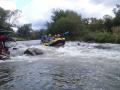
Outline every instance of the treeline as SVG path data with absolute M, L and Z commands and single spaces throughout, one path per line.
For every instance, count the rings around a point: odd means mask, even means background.
M 12 36 L 16 37 L 20 40 L 21 40 L 40 39 L 42 35 L 49 34 L 55 35 L 56 34 L 62 34 L 66 32 L 70 32 L 68 34 L 64 36 L 68 40 L 75 40 L 91 42 L 96 42 L 105 43 L 103 42 L 112 43 L 120 43 L 120 5 L 115 5 L 117 6 L 113 9 L 114 15 L 114 17 L 109 15 L 102 16 L 104 17 L 102 18 L 93 18 L 95 17 L 88 18 L 84 18 L 80 15 L 73 11 L 67 10 L 66 11 L 62 10 L 56 10 L 54 11 L 52 16 L 51 17 L 51 21 L 46 23 L 46 29 L 42 29 L 36 30 L 32 29 L 32 24 L 25 24 L 21 26 L 17 26 L 17 19 L 19 16 L 20 11 L 18 10 L 12 11 L 8 11 L 1 8 L 0 9 L 0 28 L 10 31 L 12 31 Z M 17 32 L 14 32 L 12 28 L 10 27 L 16 27 L 18 28 Z M 15 17 L 14 18 L 14 19 L 11 18 Z
M 41 37 L 41 36 L 45 35 L 45 30 L 43 29 L 36 30 L 32 29 L 32 24 L 25 24 L 23 25 L 18 27 L 18 29 L 16 33 L 17 37 L 21 40 L 29 40 L 40 39 Z
M 0 33 L 4 33 L 3 32 L 7 34 L 8 36 L 8 32 L 10 36 L 16 38 L 18 40 L 24 40 L 37 39 L 41 39 L 39 38 L 43 35 L 45 30 L 43 29 L 37 30 L 33 30 L 32 28 L 32 24 L 25 24 L 21 26 L 22 25 L 18 25 L 18 20 L 20 17 L 21 11 L 19 10 L 9 11 L 11 10 L 4 10 L 4 9 L 0 7 Z M 13 27 L 17 28 L 18 30 L 15 32 L 13 29 Z
M 56 34 L 61 34 L 65 32 L 69 31 L 69 34 L 65 37 L 69 40 L 76 40 L 92 42 L 96 42 L 105 43 L 103 42 L 112 43 L 120 43 L 120 5 L 116 5 L 116 9 L 115 7 L 113 10 L 115 16 L 113 17 L 109 15 L 102 16 L 104 17 L 99 19 L 97 18 L 83 18 L 82 16 L 77 14 L 76 12 L 67 10 L 68 11 L 58 10 L 53 12 L 53 16 L 50 18 L 52 19 L 50 23 L 49 21 L 47 24 L 47 33 Z
M 13 11 L 5 10 L 4 9 L 0 7 L 0 32 L 4 30 L 7 31 L 9 31 L 13 33 L 14 32 L 12 28 L 10 27 L 14 26 L 13 21 L 11 21 L 12 16 L 14 16 L 15 13 L 18 11 L 16 9 L 16 12 L 15 10 L 13 15 L 12 13 L 13 13 Z

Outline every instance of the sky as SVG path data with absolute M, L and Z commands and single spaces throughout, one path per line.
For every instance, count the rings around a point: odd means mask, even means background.
M 113 12 L 112 11 L 116 4 L 120 4 L 120 0 L 0 0 L 0 6 L 4 8 L 5 9 L 13 10 L 18 9 L 22 11 L 21 16 L 21 18 L 19 18 L 19 22 L 20 24 L 31 23 L 33 24 L 33 28 L 43 28 L 45 27 L 45 23 L 48 21 L 50 21 L 53 10 L 61 9 L 66 10 L 72 10 L 76 12 L 81 15 L 83 16 L 81 17 L 94 17 L 101 18 L 105 15 L 107 14 L 113 16 Z

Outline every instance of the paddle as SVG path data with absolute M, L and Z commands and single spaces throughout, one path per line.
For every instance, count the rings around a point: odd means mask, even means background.
M 61 36 L 65 36 L 65 35 L 69 34 L 69 31 L 64 32 L 66 33 L 61 34 Z

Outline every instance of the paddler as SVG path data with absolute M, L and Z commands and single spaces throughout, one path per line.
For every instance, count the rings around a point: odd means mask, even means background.
M 9 51 L 9 47 L 7 47 L 5 43 L 8 41 L 14 41 L 15 43 L 15 40 L 3 34 L 0 34 L 0 54 L 6 54 L 4 53 L 9 54 L 10 52 Z

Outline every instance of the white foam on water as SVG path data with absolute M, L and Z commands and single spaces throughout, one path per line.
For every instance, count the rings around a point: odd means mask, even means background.
M 110 44 L 98 44 L 92 43 L 94 44 L 85 43 L 81 43 L 81 44 L 79 47 L 76 43 L 76 47 L 74 43 L 73 42 L 73 46 L 72 43 L 69 43 L 71 44 L 64 46 L 66 47 L 59 47 L 61 48 L 57 49 L 57 52 L 65 54 L 63 55 L 66 56 L 64 55 L 68 56 L 77 57 L 75 56 L 81 57 L 102 57 L 109 58 L 113 59 L 111 58 L 116 59 L 120 59 L 120 50 L 118 49 L 114 49 L 118 47 L 119 49 L 118 45 L 119 47 L 120 45 Z M 98 45 L 101 45 L 102 48 L 101 49 L 93 47 Z M 103 47 L 107 49 L 102 49 Z
M 12 61 L 10 62 L 17 61 L 28 61 L 30 62 L 42 59 L 48 59 L 52 58 L 53 59 L 57 58 L 72 57 L 89 58 L 93 58 L 91 57 L 98 58 L 105 58 L 119 60 L 120 58 L 120 45 L 118 44 L 108 44 L 110 43 L 103 44 L 89 43 L 79 42 L 80 45 L 78 46 L 77 42 L 67 42 L 64 47 L 50 47 L 42 45 L 39 44 L 40 41 L 38 40 L 39 41 L 34 40 L 36 41 L 23 41 L 17 42 L 16 47 L 17 49 L 16 50 L 10 49 L 11 53 L 11 59 L 7 61 Z M 43 55 L 35 56 L 28 56 L 24 55 L 24 51 L 28 48 L 37 48 L 42 50 L 44 54 Z M 4 61 L 0 61 L 1 64 Z M 99 47 L 96 47 L 97 46 Z

